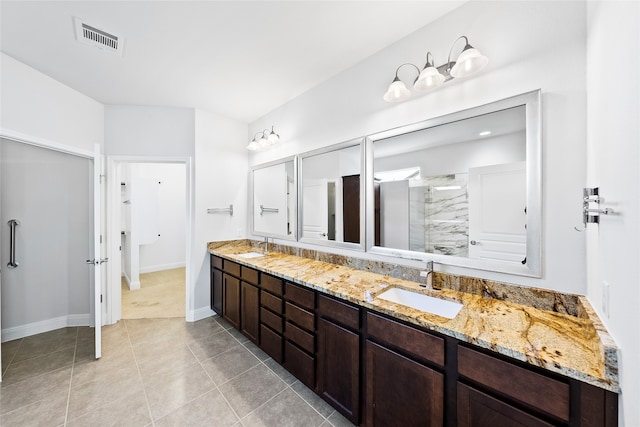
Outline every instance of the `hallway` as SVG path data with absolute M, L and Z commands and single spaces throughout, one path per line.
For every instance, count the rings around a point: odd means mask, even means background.
M 93 359 L 93 332 L 89 327 L 68 328 L 4 343 L 2 349 L 4 379 L 0 387 L 0 426 L 100 426 L 104 425 L 135 426 L 349 426 L 349 422 L 219 317 L 212 317 L 188 324 L 182 319 L 153 319 L 123 320 L 114 325 L 103 327 L 103 357 L 97 361 Z
M 148 273 L 140 274 L 141 288 L 133 291 L 129 290 L 124 277 L 121 281 L 122 299 L 122 319 L 165 318 L 185 318 L 185 267 Z

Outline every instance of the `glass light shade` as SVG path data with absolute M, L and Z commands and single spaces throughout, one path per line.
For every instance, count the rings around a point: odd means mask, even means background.
M 441 85 L 444 82 L 445 78 L 434 66 L 428 66 L 423 69 L 420 73 L 418 78 L 414 84 L 414 89 L 424 91 L 434 89 Z
M 257 142 L 260 148 L 264 148 L 269 146 L 270 145 L 268 140 L 263 133 L 260 138 L 259 138 Z
M 254 138 L 247 147 L 247 149 L 251 151 L 255 151 L 261 148 L 260 147 L 260 146 Z
M 468 44 L 458 58 L 450 72 L 452 77 L 457 78 L 465 77 L 475 73 L 482 69 L 488 62 L 488 58 L 480 53 L 480 52 Z
M 409 98 L 411 94 L 403 82 L 396 77 L 389 87 L 383 98 L 387 102 L 396 102 L 403 101 Z
M 273 129 L 272 130 L 267 139 L 269 143 L 269 145 L 274 145 L 280 142 L 280 140 L 279 135 L 274 132 Z

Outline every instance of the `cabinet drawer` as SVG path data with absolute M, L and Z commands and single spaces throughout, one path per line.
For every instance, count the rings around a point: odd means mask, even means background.
M 444 339 L 405 325 L 389 319 L 384 318 L 369 312 L 367 315 L 367 332 L 368 336 L 376 339 L 399 349 L 404 353 L 424 359 L 444 367 Z
M 292 304 L 286 301 L 285 306 L 285 316 L 287 320 L 292 322 L 306 330 L 310 332 L 314 332 L 314 314 Z
M 303 383 L 312 389 L 315 387 L 315 359 L 311 356 L 310 356 L 290 342 L 285 340 L 284 345 L 284 367 Z
M 282 334 L 283 330 L 283 321 L 281 317 L 267 310 L 263 307 L 261 310 L 261 323 L 267 325 L 275 331 Z
M 257 285 L 259 284 L 259 273 L 258 271 L 251 268 L 245 266 L 241 266 L 241 278 L 245 281 L 252 284 Z
M 237 277 L 240 277 L 240 265 L 234 262 L 224 259 L 223 262 L 223 270 L 227 273 L 233 275 Z
M 494 391 L 564 420 L 568 422 L 570 415 L 570 390 L 567 384 L 493 357 L 462 346 L 458 346 L 458 368 L 459 374 L 476 382 Z
M 285 296 L 286 300 L 291 301 L 309 310 L 313 310 L 315 306 L 315 292 L 311 290 L 286 282 L 285 285 Z
M 332 298 L 322 295 L 318 295 L 318 307 L 317 312 L 319 316 L 330 319 L 335 322 L 353 330 L 358 330 L 360 325 L 360 312 L 359 308 Z
M 312 354 L 315 354 L 314 335 L 313 335 L 299 328 L 292 323 L 286 322 L 285 327 L 285 332 L 284 334 L 287 339 L 295 343 L 302 348 Z
M 223 259 L 219 257 L 214 255 L 211 255 L 211 265 L 214 269 L 215 268 L 222 270 L 223 267 L 222 264 Z
M 277 296 L 283 296 L 283 281 L 278 278 L 264 274 L 262 274 L 261 279 L 261 285 L 262 289 L 266 290 Z
M 281 364 L 283 361 L 283 340 L 282 336 L 277 334 L 267 327 L 261 324 L 261 331 L 260 346 L 262 350 L 270 356 L 277 362 Z
M 261 292 L 261 305 L 267 308 L 277 314 L 282 315 L 283 309 L 282 299 L 275 296 L 267 292 Z

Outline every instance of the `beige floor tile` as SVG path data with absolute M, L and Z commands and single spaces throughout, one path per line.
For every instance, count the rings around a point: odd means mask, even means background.
M 136 360 L 143 380 L 149 380 L 158 375 L 167 375 L 177 371 L 181 371 L 192 365 L 198 364 L 197 360 L 189 348 L 183 343 L 178 346 L 168 346 L 164 348 L 156 346 L 146 346 L 140 345 L 141 348 L 135 350 L 136 354 Z
M 22 343 L 23 339 L 18 339 L 6 342 L 1 344 L 2 364 L 2 368 L 1 372 L 4 373 L 9 364 L 13 359 L 15 355 Z
M 179 408 L 194 399 L 214 389 L 215 386 L 202 367 L 198 364 L 193 364 L 182 369 L 165 374 L 156 375 L 149 379 L 145 379 L 144 384 L 152 416 L 154 420 L 158 419 Z
M 22 344 L 13 359 L 13 363 L 35 357 L 55 352 L 63 349 L 75 347 L 77 338 L 77 327 L 71 328 L 64 328 L 53 331 L 35 335 L 24 338 Z
M 143 393 L 142 383 L 136 371 L 126 371 L 120 372 L 105 376 L 93 381 L 78 383 L 72 382 L 69 400 L 68 418 L 75 418 L 83 415 L 100 408 L 125 396 L 129 396 Z
M 45 427 L 63 425 L 65 421 L 66 408 L 67 404 L 67 395 L 60 395 L 62 396 L 52 397 L 36 402 L 0 416 L 0 426 L 22 426 Z
M 279 376 L 281 380 L 285 382 L 288 386 L 298 381 L 294 376 L 281 365 L 274 360 L 270 358 L 262 362 L 277 375 Z
M 292 386 L 291 384 L 291 389 L 295 392 L 321 415 L 326 418 L 330 416 L 334 412 L 334 408 L 330 406 L 330 405 L 314 392 L 299 381 L 296 381 Z
M 342 415 L 339 412 L 335 411 L 327 418 L 327 421 L 334 427 L 353 427 L 354 424 L 352 423 L 348 420 Z
M 81 416 L 69 420 L 66 427 L 83 427 L 87 426 L 96 427 L 105 427 L 109 426 L 118 427 L 142 427 L 152 423 L 144 394 L 140 389 L 139 393 L 129 394 L 106 405 L 95 409 Z
M 241 420 L 243 425 L 255 427 L 310 427 L 319 426 L 326 420 L 293 391 L 288 388 L 274 397 Z
M 113 377 L 123 377 L 132 376 L 134 377 L 138 375 L 138 371 L 133 353 L 129 345 L 124 345 L 117 349 L 104 353 L 100 359 L 91 358 L 76 362 L 74 369 L 72 381 L 72 388 L 76 388 L 83 384 L 91 382 L 107 381 Z
M 176 410 L 164 417 L 154 422 L 155 427 L 207 426 L 216 427 L 234 426 L 238 421 L 238 419 L 226 401 L 218 390 L 212 390 Z
M 288 386 L 274 373 L 262 364 L 257 366 L 219 387 L 220 390 L 227 399 L 238 416 L 241 418 L 254 410 L 282 391 Z
M 17 362 L 13 362 L 8 368 L 3 376 L 2 380 L 3 384 L 8 385 L 16 383 L 29 378 L 34 377 L 66 367 L 71 367 L 74 360 L 75 348 L 71 347 L 56 352 L 30 358 Z
M 201 362 L 202 365 L 214 382 L 218 385 L 223 384 L 239 375 L 260 364 L 260 362 L 254 355 L 241 345 L 238 344 L 227 351 L 205 360 Z
M 66 396 L 68 393 L 72 367 L 62 369 L 27 379 L 14 384 L 8 384 L 0 383 L 0 414 L 4 414 L 34 403 L 48 399 Z
M 180 339 L 184 340 L 186 336 L 185 322 L 184 318 L 149 318 L 147 319 L 132 319 L 124 320 L 129 337 L 132 343 L 160 341 L 167 340 L 175 340 Z
M 210 337 L 204 339 L 191 341 L 187 344 L 196 357 L 200 361 L 204 360 L 224 352 L 234 346 L 238 345 L 238 341 L 225 331 L 224 330 L 214 334 Z

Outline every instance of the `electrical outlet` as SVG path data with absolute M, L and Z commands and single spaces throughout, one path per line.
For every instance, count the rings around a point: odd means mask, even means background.
M 602 295 L 602 310 L 605 316 L 608 318 L 610 317 L 609 308 L 610 310 L 609 303 L 609 297 L 610 287 L 608 282 L 604 281 L 603 280 Z

